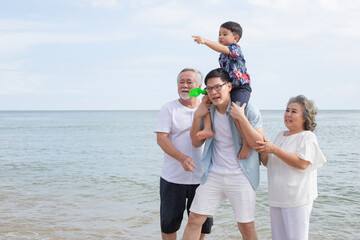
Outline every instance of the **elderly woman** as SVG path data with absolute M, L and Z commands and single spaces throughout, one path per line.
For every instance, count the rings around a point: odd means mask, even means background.
M 288 130 L 282 131 L 278 134 L 273 143 L 266 140 L 257 142 L 257 146 L 253 148 L 259 152 L 263 163 L 267 167 L 268 177 L 268 194 L 270 209 L 272 236 L 274 240 L 281 239 L 308 239 L 309 225 L 310 218 L 313 202 L 318 196 L 317 189 L 317 169 L 327 162 L 318 145 L 317 138 L 313 132 L 316 126 L 315 119 L 317 111 L 312 101 L 309 101 L 303 94 L 289 99 L 284 116 L 284 124 Z

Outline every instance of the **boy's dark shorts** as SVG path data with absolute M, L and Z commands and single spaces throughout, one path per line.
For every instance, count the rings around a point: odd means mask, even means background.
M 233 88 L 230 93 L 232 102 L 239 102 L 239 103 L 241 107 L 244 103 L 248 104 L 252 90 L 250 84 L 247 84 L 239 86 Z
M 196 189 L 200 184 L 188 185 L 178 184 L 172 183 L 160 178 L 160 212 L 161 232 L 168 234 L 176 232 L 180 229 L 180 226 L 183 218 L 183 214 L 186 206 L 187 211 L 188 215 L 191 204 L 195 195 Z M 211 232 L 211 228 L 213 224 L 213 218 L 209 216 L 203 225 L 201 233 L 209 234 Z

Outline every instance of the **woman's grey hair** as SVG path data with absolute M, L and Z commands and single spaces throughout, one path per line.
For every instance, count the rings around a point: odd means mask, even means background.
M 318 111 L 314 104 L 314 101 L 310 100 L 309 100 L 303 95 L 300 95 L 290 98 L 287 104 L 287 108 L 291 103 L 298 103 L 302 105 L 303 107 L 303 117 L 305 118 L 304 129 L 307 130 L 314 131 L 316 127 L 317 123 L 315 121 L 315 115 L 316 117 Z
M 177 77 L 177 81 L 178 83 L 180 79 L 179 78 L 181 73 L 188 71 L 191 71 L 196 73 L 195 79 L 197 83 L 197 85 L 201 85 L 202 83 L 202 81 L 203 77 L 201 72 L 195 69 L 191 68 L 183 68 L 185 69 L 181 70 Z

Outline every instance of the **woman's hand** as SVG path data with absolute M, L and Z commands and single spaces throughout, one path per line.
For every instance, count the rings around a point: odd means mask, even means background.
M 264 140 L 262 141 L 256 141 L 257 146 L 254 147 L 254 150 L 259 153 L 262 154 L 272 154 L 274 153 L 277 146 L 276 146 L 271 142 L 267 141 L 264 137 Z
M 246 118 L 245 114 L 245 110 L 246 104 L 245 102 L 241 107 L 237 106 L 233 101 L 231 104 L 231 106 L 229 112 L 229 113 L 233 119 L 235 119 L 239 120 L 244 117 Z

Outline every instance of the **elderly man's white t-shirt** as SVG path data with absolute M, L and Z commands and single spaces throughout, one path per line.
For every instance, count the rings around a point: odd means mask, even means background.
M 161 175 L 162 178 L 169 182 L 180 184 L 200 184 L 200 179 L 203 173 L 201 166 L 200 160 L 203 150 L 203 146 L 196 148 L 191 144 L 190 134 L 194 113 L 197 108 L 191 109 L 184 106 L 177 99 L 164 105 L 161 109 L 155 127 L 154 132 L 160 132 L 167 133 L 170 140 L 177 149 L 184 154 L 192 158 L 196 166 L 193 172 L 185 171 L 179 161 L 164 153 L 164 160 Z

